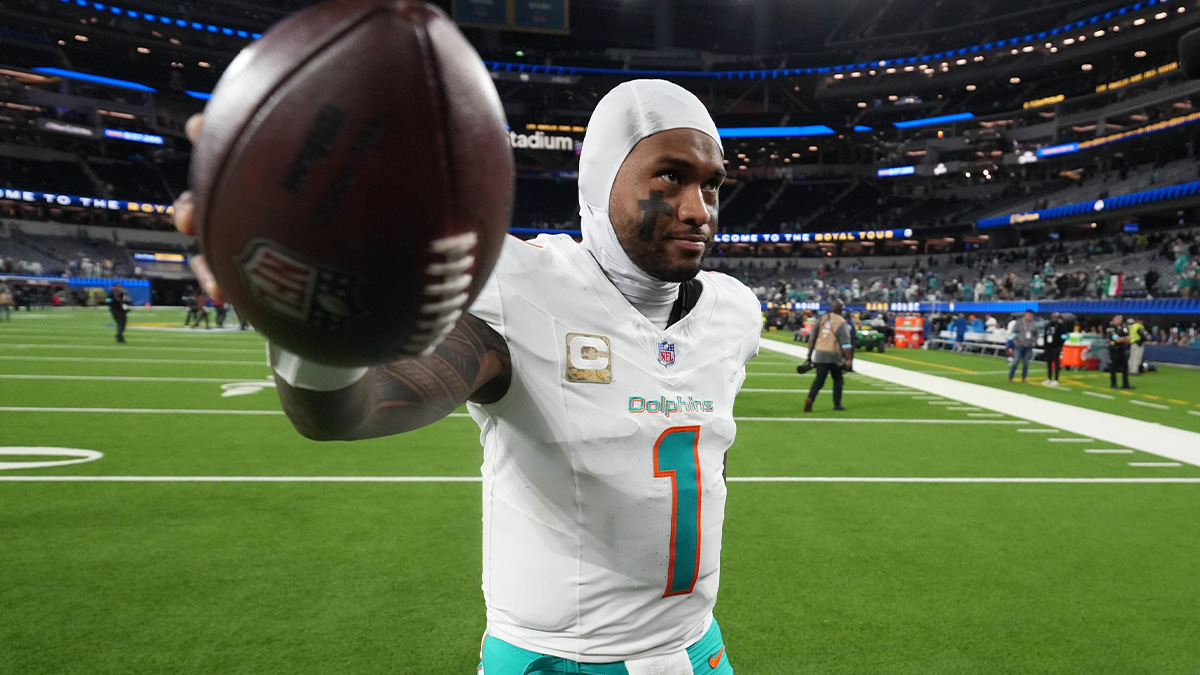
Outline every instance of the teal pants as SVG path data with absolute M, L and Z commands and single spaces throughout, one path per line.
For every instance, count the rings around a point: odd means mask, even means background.
M 580 663 L 519 648 L 489 635 L 484 640 L 479 675 L 552 675 L 567 674 L 590 675 L 629 675 L 623 662 L 601 663 Z M 715 619 L 704 637 L 686 649 L 692 665 L 694 675 L 733 675 L 733 669 L 725 652 L 723 640 L 719 627 Z

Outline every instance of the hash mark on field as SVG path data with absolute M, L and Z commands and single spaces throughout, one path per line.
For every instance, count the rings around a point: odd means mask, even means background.
M 1135 451 L 1128 449 L 1104 449 L 1085 449 L 1085 453 L 1096 454 L 1131 454 Z
M 1176 462 L 1129 462 L 1128 465 L 1134 467 L 1180 467 L 1182 463 Z
M 983 418 L 990 418 L 1003 417 L 1004 415 L 1000 413 L 968 413 L 968 417 Z
M 1104 399 L 1109 400 L 1114 400 L 1115 397 L 1107 394 L 1097 393 L 1099 392 L 1084 391 L 1083 394 L 1090 396 Z
M 1132 404 L 1137 405 L 1144 407 L 1148 407 L 1157 409 L 1168 410 L 1169 406 L 1165 405 L 1135 400 L 1128 401 Z
M 948 407 L 945 409 L 952 411 L 979 411 L 981 408 L 970 406 L 958 406 L 956 407 Z
M 950 401 L 942 400 L 934 401 L 930 400 L 932 401 L 927 401 L 928 404 L 933 405 L 945 405 L 950 406 L 958 402 L 954 401 Z
M 1200 416 L 1200 411 L 1190 410 L 1186 411 L 1191 415 Z
M 1095 440 L 1090 438 L 1047 438 L 1046 440 L 1050 442 L 1092 442 Z
M 1029 428 L 1025 429 L 1019 429 L 1018 432 L 1029 433 L 1059 433 L 1060 430 L 1056 429 L 1048 428 Z

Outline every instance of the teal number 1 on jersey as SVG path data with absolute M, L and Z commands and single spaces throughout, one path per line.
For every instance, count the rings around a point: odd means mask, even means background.
M 702 492 L 700 482 L 698 447 L 700 426 L 669 427 L 656 441 L 653 451 L 654 477 L 659 478 L 670 478 L 672 486 L 672 510 L 667 588 L 663 597 L 691 593 L 697 579 L 700 553 L 700 527 Z

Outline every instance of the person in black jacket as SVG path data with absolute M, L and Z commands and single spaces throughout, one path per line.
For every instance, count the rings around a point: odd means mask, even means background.
M 128 294 L 121 284 L 114 284 L 106 300 L 109 309 L 117 328 L 116 339 L 117 343 L 125 343 L 124 332 L 126 325 L 127 315 L 132 305 Z
M 1110 384 L 1111 388 L 1117 389 L 1117 372 L 1122 375 L 1122 384 L 1121 389 L 1135 389 L 1129 384 L 1128 373 L 1128 361 L 1131 338 L 1129 329 L 1125 326 L 1123 316 L 1117 315 L 1106 331 L 1108 340 L 1109 352 L 1109 364 Z
M 1061 351 L 1070 330 L 1061 319 L 1061 315 L 1057 312 L 1053 312 L 1043 331 L 1043 348 L 1047 366 L 1048 377 L 1042 384 L 1049 386 L 1058 386 L 1061 367 Z

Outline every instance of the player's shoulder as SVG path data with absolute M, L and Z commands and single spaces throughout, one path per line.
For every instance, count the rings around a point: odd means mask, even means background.
M 524 240 L 512 235 L 505 237 L 503 247 L 496 268 L 498 274 L 519 274 L 535 270 L 544 272 L 557 266 L 566 266 L 571 247 L 579 246 L 569 235 L 558 235 L 542 234 L 532 239 Z
M 699 276 L 701 282 L 717 291 L 721 300 L 744 308 L 757 314 L 761 309 L 761 302 L 749 287 L 732 276 L 716 271 L 702 271 Z
M 715 310 L 719 315 L 745 322 L 749 329 L 757 331 L 762 324 L 761 302 L 750 288 L 734 277 L 716 271 L 702 271 L 698 277 L 705 286 L 707 290 L 715 293 Z

